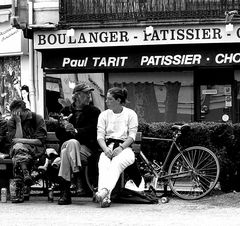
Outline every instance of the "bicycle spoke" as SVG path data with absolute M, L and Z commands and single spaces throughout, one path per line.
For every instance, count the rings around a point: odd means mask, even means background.
M 186 199 L 197 199 L 202 197 L 209 193 L 213 188 L 217 182 L 219 174 L 219 164 L 217 159 L 211 151 L 205 148 L 197 146 L 199 147 L 193 147 L 188 149 L 181 154 L 178 154 L 173 160 L 169 167 L 169 175 L 175 175 L 169 178 L 169 185 L 174 193 L 181 198 Z M 176 175 L 179 173 L 179 176 Z

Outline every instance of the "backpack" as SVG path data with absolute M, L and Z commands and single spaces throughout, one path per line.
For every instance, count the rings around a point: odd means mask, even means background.
M 125 188 L 121 188 L 120 190 L 114 198 L 113 196 L 113 200 L 116 202 L 121 202 L 141 204 L 155 204 L 159 203 L 159 200 L 154 191 L 140 191 L 142 192 L 132 190 Z

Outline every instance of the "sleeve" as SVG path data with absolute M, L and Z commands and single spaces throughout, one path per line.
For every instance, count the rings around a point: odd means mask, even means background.
M 3 120 L 0 120 L 0 136 L 6 136 L 7 130 L 7 121 Z
M 13 118 L 10 118 L 7 122 L 8 132 L 8 136 L 11 141 L 15 136 L 16 130 L 15 122 Z
M 106 125 L 105 114 L 106 116 L 105 112 L 102 112 L 99 116 L 98 120 L 97 129 L 97 140 L 101 139 L 105 139 L 106 131 Z
M 0 142 L 2 142 L 7 135 L 7 121 L 3 120 L 0 120 Z
M 41 140 L 44 144 L 47 136 L 47 131 L 45 122 L 43 118 L 39 115 L 36 116 L 36 121 L 37 125 L 36 126 L 36 130 L 34 136 L 35 138 Z
M 130 137 L 135 141 L 138 128 L 138 118 L 137 114 L 133 111 L 130 111 L 129 116 L 129 126 L 128 124 L 129 130 L 129 137 Z

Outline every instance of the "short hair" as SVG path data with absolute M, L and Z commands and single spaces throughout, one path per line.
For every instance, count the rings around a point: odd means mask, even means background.
M 26 108 L 26 104 L 23 100 L 17 99 L 19 100 L 13 100 L 11 104 L 10 105 L 10 111 L 13 111 L 15 109 L 22 108 L 24 111 Z
M 114 88 L 110 88 L 108 91 L 108 93 L 109 93 L 116 99 L 120 98 L 121 102 L 119 103 L 124 104 L 127 102 L 127 93 L 128 93 L 126 88 L 112 87 Z

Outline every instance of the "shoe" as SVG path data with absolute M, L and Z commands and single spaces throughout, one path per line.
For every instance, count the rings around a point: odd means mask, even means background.
M 72 203 L 71 196 L 70 185 L 72 184 L 68 181 L 64 180 L 62 180 L 61 185 L 62 194 L 58 201 L 58 205 L 68 205 Z
M 47 148 L 46 151 L 47 156 L 50 157 L 50 155 L 53 155 L 58 156 L 58 155 L 57 151 L 53 148 Z
M 111 203 L 111 200 L 107 197 L 106 198 L 105 197 L 101 203 L 100 201 L 100 206 L 101 208 L 105 208 L 110 207 Z
M 30 197 L 30 187 L 29 187 L 25 185 L 23 189 L 24 199 L 24 201 L 29 201 Z
M 52 162 L 52 167 L 53 167 L 57 169 L 61 168 L 60 167 L 61 159 L 62 158 L 58 157 Z
M 32 186 L 34 184 L 31 176 L 30 175 L 28 170 L 24 170 L 23 172 L 24 180 L 25 185 L 30 186 Z
M 58 203 L 58 205 L 67 205 L 72 204 L 71 196 L 69 195 L 63 195 L 63 196 L 59 198 Z
M 77 189 L 76 194 L 77 192 L 77 196 L 81 197 L 82 196 L 86 196 L 87 194 L 85 190 L 83 189 Z
M 111 202 L 109 198 L 108 197 L 109 193 L 108 189 L 104 188 L 102 189 L 96 193 L 96 200 L 100 205 L 101 208 L 109 207 L 111 204 Z
M 40 166 L 39 165 L 38 170 L 43 171 L 47 172 L 45 171 L 47 171 L 47 167 L 45 166 Z

